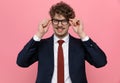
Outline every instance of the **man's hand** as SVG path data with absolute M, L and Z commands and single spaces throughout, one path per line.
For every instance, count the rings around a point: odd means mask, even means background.
M 51 25 L 51 20 L 44 20 L 41 22 L 40 23 L 38 27 L 38 30 L 36 34 L 37 37 L 42 38 L 47 31 L 48 31 L 49 27 L 50 23 Z
M 82 21 L 81 21 L 77 19 L 70 19 L 69 22 L 72 26 L 73 29 L 75 33 L 77 33 L 80 38 L 82 39 L 86 37 L 87 36 L 83 29 L 83 26 Z

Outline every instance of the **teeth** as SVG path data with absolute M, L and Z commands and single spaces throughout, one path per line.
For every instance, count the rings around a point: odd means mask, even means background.
M 58 28 L 58 31 L 61 32 L 62 32 L 63 28 Z

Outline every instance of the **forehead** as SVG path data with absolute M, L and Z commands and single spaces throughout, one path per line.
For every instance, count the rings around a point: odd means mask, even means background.
M 59 14 L 54 14 L 56 15 L 52 18 L 62 20 L 66 18 L 64 16 Z

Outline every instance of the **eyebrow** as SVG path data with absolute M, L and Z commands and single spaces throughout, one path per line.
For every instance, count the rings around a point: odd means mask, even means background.
M 63 19 L 61 20 L 52 18 L 54 19 L 51 20 L 63 21 L 65 20 L 68 21 L 67 19 Z

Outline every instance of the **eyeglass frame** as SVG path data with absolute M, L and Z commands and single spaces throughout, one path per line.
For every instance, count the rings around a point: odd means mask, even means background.
M 68 24 L 69 24 L 69 20 L 66 19 L 60 20 L 52 18 L 51 20 L 54 25 L 58 25 L 60 21 L 63 26 L 64 26 Z M 57 23 L 56 24 L 52 21 L 56 21 Z M 66 21 L 66 24 L 62 23 Z

